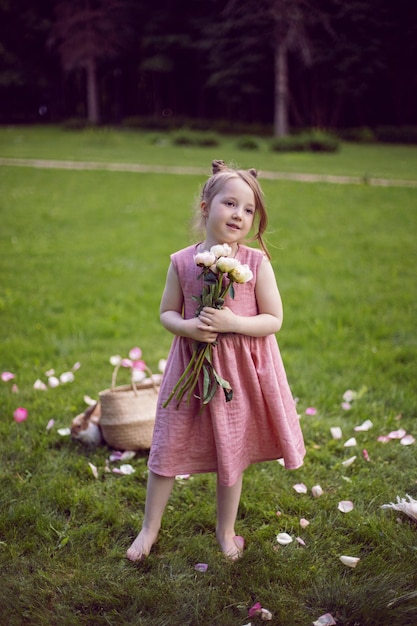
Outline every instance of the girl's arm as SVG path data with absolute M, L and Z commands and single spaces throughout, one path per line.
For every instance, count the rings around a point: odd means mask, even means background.
M 166 282 L 160 305 L 160 319 L 162 324 L 167 330 L 176 335 L 181 336 L 188 337 L 200 342 L 213 343 L 217 338 L 217 332 L 209 328 L 205 325 L 201 325 L 199 318 L 185 320 L 182 315 L 183 307 L 183 295 L 177 273 L 172 264 L 170 264 L 168 271 Z
M 236 315 L 229 308 L 225 307 L 221 310 L 205 307 L 199 317 L 203 325 L 205 325 L 211 330 L 219 333 L 224 332 L 232 332 L 257 337 L 265 336 L 278 332 L 282 326 L 283 316 L 282 302 L 271 263 L 264 258 L 259 268 L 255 290 L 259 314 L 249 317 Z

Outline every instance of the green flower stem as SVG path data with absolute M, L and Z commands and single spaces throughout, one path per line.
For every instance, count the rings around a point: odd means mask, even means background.
M 194 351 L 191 358 L 189 363 L 181 376 L 174 387 L 170 395 L 167 400 L 163 403 L 163 407 L 166 408 L 166 407 L 175 395 L 178 389 L 185 379 L 192 368 L 197 355 L 197 351 L 195 349 Z

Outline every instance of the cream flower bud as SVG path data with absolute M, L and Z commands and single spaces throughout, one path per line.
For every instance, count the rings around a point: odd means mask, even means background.
M 194 256 L 194 262 L 199 266 L 209 267 L 215 263 L 216 259 L 215 255 L 210 251 L 206 251 L 198 253 Z
M 227 273 L 236 268 L 240 265 L 239 261 L 236 259 L 232 257 L 227 257 L 221 256 L 217 261 L 216 266 L 219 271 L 225 273 Z
M 223 244 L 215 245 L 210 248 L 210 252 L 214 254 L 216 258 L 230 256 L 232 252 L 232 248 L 227 244 Z
M 229 273 L 230 279 L 237 283 L 242 284 L 248 282 L 253 278 L 253 274 L 248 265 L 246 264 L 240 264 Z

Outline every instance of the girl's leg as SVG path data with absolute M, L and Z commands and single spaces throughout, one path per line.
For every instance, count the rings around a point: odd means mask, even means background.
M 141 560 L 148 555 L 154 543 L 156 542 L 161 524 L 162 517 L 174 484 L 175 477 L 165 477 L 149 472 L 145 508 L 145 516 L 143 522 L 141 531 L 131 545 L 126 554 L 127 558 L 133 561 Z
M 219 543 L 224 554 L 232 560 L 238 559 L 241 555 L 243 548 L 243 541 L 241 537 L 236 537 L 234 527 L 237 515 L 239 505 L 242 486 L 242 474 L 235 484 L 230 487 L 223 486 L 217 480 L 217 517 L 216 536 Z

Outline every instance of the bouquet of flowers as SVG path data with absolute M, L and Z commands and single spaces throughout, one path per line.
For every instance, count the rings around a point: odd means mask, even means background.
M 204 307 L 222 308 L 227 294 L 234 298 L 234 283 L 244 283 L 249 281 L 253 278 L 253 274 L 247 264 L 241 264 L 236 258 L 231 257 L 232 249 L 228 244 L 214 245 L 209 251 L 199 253 L 194 256 L 194 261 L 197 266 L 202 267 L 202 271 L 198 278 L 203 277 L 203 287 L 201 295 L 192 297 L 198 304 L 195 314 L 197 318 Z M 185 395 L 189 402 L 195 390 L 202 371 L 203 379 L 202 396 L 195 396 L 201 399 L 203 406 L 209 403 L 220 385 L 224 392 L 226 402 L 231 401 L 233 396 L 233 391 L 229 382 L 223 379 L 216 371 L 212 363 L 212 354 L 217 342 L 212 343 L 196 342 L 191 359 L 187 367 L 173 389 L 170 395 L 163 405 L 165 408 L 175 396 L 177 407 Z

